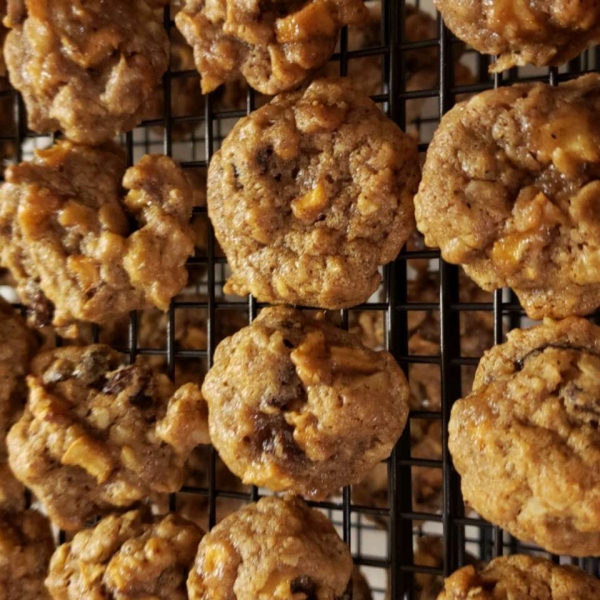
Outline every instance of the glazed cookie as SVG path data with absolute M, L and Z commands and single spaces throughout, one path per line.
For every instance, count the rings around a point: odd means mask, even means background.
M 188 580 L 189 600 L 210 600 L 232 598 L 239 600 L 288 600 L 292 598 L 304 598 L 318 600 L 346 600 L 350 598 L 349 591 L 353 566 L 349 550 L 338 536 L 333 526 L 323 514 L 307 506 L 301 499 L 293 497 L 282 498 L 268 497 L 248 506 L 224 520 L 207 534 L 200 544 L 195 563 Z
M 242 295 L 251 293 L 264 302 L 297 304 L 332 309 L 351 306 L 367 300 L 382 280 L 377 268 L 394 259 L 414 227 L 413 197 L 420 176 L 416 143 L 384 116 L 374 103 L 354 90 L 347 79 L 318 79 L 305 90 L 279 96 L 270 103 L 238 122 L 211 161 L 208 178 L 208 210 L 218 240 L 234 273 L 225 290 Z
M 562 566 L 540 557 L 521 555 L 498 557 L 481 569 L 470 566 L 463 567 L 446 579 L 444 591 L 438 596 L 438 600 L 504 600 L 508 598 L 538 600 L 589 600 L 600 597 L 600 581 L 582 570 L 573 566 Z
M 449 446 L 456 469 L 462 477 L 462 490 L 465 501 L 484 518 L 502 527 L 521 540 L 535 543 L 552 553 L 579 556 L 600 556 L 600 435 L 598 429 L 600 414 L 600 328 L 583 319 L 570 318 L 559 322 L 547 320 L 541 326 L 509 333 L 507 342 L 487 352 L 477 368 L 472 394 L 454 404 L 449 425 Z
M 27 397 L 27 388 L 25 380 L 29 367 L 29 363 L 37 348 L 37 340 L 13 307 L 0 298 L 0 511 L 11 511 L 25 509 L 25 491 L 23 487 L 14 477 L 7 463 L 8 458 L 5 443 L 5 439 L 9 429 L 18 418 L 24 407 Z
M 492 0 L 434 0 L 435 5 L 441 13 L 446 24 L 455 35 L 481 53 L 500 56 L 489 70 L 499 72 L 512 67 L 530 64 L 538 66 L 557 66 L 577 56 L 591 44 L 600 41 L 600 7 L 595 0 L 551 0 L 543 2 L 532 0 Z
M 8 0 L 8 15 L 4 23 L 13 30 L 6 37 L 5 56 L 12 85 L 21 92 L 27 108 L 29 128 L 39 132 L 63 131 L 67 138 L 80 143 L 97 144 L 113 139 L 119 132 L 132 129 L 140 122 L 146 109 L 145 104 L 151 97 L 168 65 L 169 43 L 159 15 L 145 0 L 89 0 L 73 9 L 72 1 L 54 0 L 51 4 L 34 0 Z
M 600 305 L 600 228 L 597 223 L 597 199 L 600 192 L 600 128 L 597 117 L 600 106 L 600 74 L 590 74 L 556 87 L 543 84 L 523 84 L 487 91 L 456 107 L 444 116 L 428 152 L 419 192 L 415 199 L 417 223 L 429 246 L 440 246 L 444 260 L 463 265 L 467 274 L 486 290 L 509 286 L 514 289 L 527 313 L 533 319 L 588 314 Z
M 201 75 L 202 92 L 208 93 L 227 81 L 242 75 L 251 87 L 264 94 L 272 95 L 296 88 L 306 81 L 314 71 L 326 63 L 334 51 L 340 29 L 345 25 L 359 23 L 369 17 L 362 0 L 277 0 L 264 4 L 256 0 L 221 0 L 210 2 L 203 0 L 185 0 L 183 8 L 176 16 L 176 25 L 193 48 L 197 68 Z
M 7 514 L 0 512 L 0 597 L 6 600 L 49 600 L 50 597 L 44 585 L 44 581 L 54 546 L 50 525 L 47 519 L 33 509 L 21 512 Z
M 10 464 L 17 477 L 35 493 L 56 525 L 67 530 L 81 528 L 88 517 L 115 507 L 127 507 L 153 492 L 174 492 L 182 487 L 184 474 L 184 463 L 195 446 L 207 442 L 206 408 L 198 387 L 189 383 L 176 390 L 167 377 L 139 364 L 124 367 L 122 356 L 103 344 L 84 347 L 65 347 L 37 355 L 32 364 L 32 376 L 28 377 L 29 397 L 25 413 L 8 434 L 8 443 Z
M 10 269 L 18 284 L 18 291 L 24 303 L 33 311 L 37 325 L 55 324 L 65 336 L 74 337 L 77 321 L 106 322 L 131 311 L 153 305 L 166 311 L 171 300 L 187 283 L 186 259 L 193 253 L 194 235 L 189 225 L 195 195 L 183 170 L 167 156 L 147 155 L 135 166 L 125 170 L 125 157 L 116 146 L 86 147 L 63 141 L 47 150 L 37 151 L 33 160 L 6 169 L 6 182 L 0 189 L 0 263 Z M 137 221 L 138 229 L 133 231 L 131 220 Z M 125 196 L 120 182 L 129 192 Z
M 52 558 L 46 584 L 54 600 L 131 600 L 142 598 L 157 600 L 188 600 L 186 589 L 186 580 L 203 533 L 196 525 L 175 515 L 169 515 L 161 519 L 148 519 L 137 509 L 121 516 L 111 515 L 103 519 L 92 529 L 87 529 L 76 534 L 71 542 L 64 544 L 57 549 Z
M 370 351 L 354 336 L 325 322 L 288 307 L 265 308 L 252 324 L 224 341 L 217 347 L 213 366 L 205 378 L 203 392 L 209 407 L 209 422 L 211 441 L 228 467 L 246 483 L 267 487 L 274 491 L 288 491 L 317 499 L 325 498 L 342 486 L 358 482 L 376 464 L 389 456 L 404 427 L 408 411 L 408 385 L 402 371 L 389 353 Z

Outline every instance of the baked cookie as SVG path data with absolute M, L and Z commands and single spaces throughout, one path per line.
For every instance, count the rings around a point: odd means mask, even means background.
M 414 227 L 413 197 L 420 176 L 416 143 L 383 115 L 373 102 L 354 90 L 347 79 L 318 79 L 305 90 L 279 96 L 270 103 L 238 122 L 211 161 L 208 177 L 208 210 L 218 241 L 226 254 L 233 273 L 224 290 L 241 295 L 252 293 L 262 302 L 297 304 L 332 309 L 351 306 L 367 300 L 382 280 L 377 268 L 394 259 Z
M 12 514 L 0 513 L 0 597 L 4 600 L 49 600 L 50 596 L 45 588 L 44 583 L 51 555 L 54 549 L 54 542 L 48 520 L 35 510 L 29 510 Z
M 0 189 L 0 263 L 10 269 L 18 284 L 18 291 L 24 303 L 33 311 L 37 325 L 55 324 L 64 336 L 73 337 L 77 332 L 75 326 L 78 321 L 107 322 L 130 311 L 153 305 L 163 310 L 167 309 L 171 300 L 187 283 L 186 259 L 194 252 L 193 233 L 189 225 L 195 195 L 183 170 L 167 156 L 147 155 L 135 166 L 125 170 L 125 159 L 120 149 L 113 145 L 94 148 L 76 145 L 63 140 L 48 150 L 37 151 L 33 160 L 6 169 L 6 182 Z M 139 229 L 133 231 L 131 220 L 137 221 Z M 120 181 L 129 193 L 123 195 Z
M 462 490 L 465 501 L 484 518 L 502 527 L 521 540 L 535 543 L 552 553 L 579 556 L 600 556 L 600 434 L 598 430 L 600 415 L 600 328 L 583 319 L 571 318 L 559 322 L 546 321 L 541 326 L 509 333 L 507 342 L 492 349 L 485 354 L 477 370 L 472 393 L 454 405 L 449 425 L 449 447 L 456 468 L 462 477 Z
M 600 581 L 579 568 L 554 564 L 549 560 L 538 556 L 514 555 L 496 558 L 480 570 L 471 565 L 461 568 L 446 579 L 444 591 L 438 596 L 438 600 L 503 600 L 507 599 L 554 600 L 586 600 L 600 597 Z
M 588 314 L 600 305 L 600 229 L 596 215 L 600 183 L 600 127 L 597 117 L 600 106 L 600 74 L 590 74 L 555 87 L 540 83 L 515 85 L 485 92 L 454 108 L 443 118 L 428 151 L 419 192 L 415 199 L 417 223 L 429 246 L 440 246 L 444 260 L 463 265 L 467 274 L 486 290 L 509 286 L 514 289 L 527 313 L 533 319 Z
M 246 507 L 223 521 L 204 537 L 199 547 L 195 563 L 188 579 L 189 600 L 211 600 L 234 597 L 238 600 L 288 600 L 292 598 L 309 598 L 317 600 L 346 600 L 350 598 L 349 591 L 353 567 L 350 551 L 338 536 L 333 526 L 323 514 L 309 507 L 298 497 L 277 498 L 268 497 Z
M 38 346 L 37 340 L 22 318 L 17 314 L 13 307 L 0 298 L 0 511 L 10 511 L 21 510 L 25 508 L 25 491 L 22 485 L 16 480 L 7 464 L 8 455 L 5 443 L 5 439 L 9 429 L 17 419 L 24 408 L 27 397 L 27 387 L 25 381 L 29 368 L 29 363 Z
M 111 515 L 103 519 L 92 529 L 87 529 L 76 534 L 71 542 L 64 544 L 57 549 L 52 558 L 46 584 L 54 600 L 80 600 L 84 599 L 105 600 L 133 600 L 139 598 L 146 598 L 154 600 L 187 600 L 186 583 L 189 570 L 193 563 L 203 531 L 192 523 L 173 514 L 160 519 L 148 519 L 137 509 L 121 515 Z
M 83 144 L 99 144 L 112 139 L 120 132 L 133 129 L 141 120 L 146 109 L 145 104 L 151 97 L 168 65 L 169 42 L 159 14 L 144 0 L 89 0 L 73 9 L 72 2 L 61 0 L 49 3 L 32 0 L 8 0 L 8 14 L 3 23 L 12 30 L 6 39 L 4 52 L 12 85 L 21 92 L 27 109 L 29 128 L 39 132 L 63 131 L 67 138 Z
M 175 21 L 178 28 L 193 48 L 197 68 L 201 75 L 202 92 L 208 93 L 227 81 L 242 75 L 251 87 L 264 94 L 272 95 L 296 88 L 306 81 L 314 71 L 325 64 L 334 52 L 341 26 L 359 23 L 369 16 L 362 0 L 277 0 L 265 4 L 255 0 L 219 0 L 213 3 L 202 0 L 185 0 L 183 8 L 176 16 Z
M 32 375 L 28 378 L 29 398 L 25 413 L 8 434 L 8 443 L 10 464 L 17 477 L 35 493 L 56 525 L 67 530 L 81 528 L 88 517 L 115 507 L 127 507 L 153 492 L 174 492 L 182 487 L 184 474 L 184 463 L 195 446 L 207 442 L 206 408 L 198 387 L 189 383 L 176 390 L 167 377 L 139 364 L 123 366 L 123 357 L 103 344 L 84 347 L 65 347 L 37 355 L 32 364 Z
M 433 0 L 446 24 L 456 36 L 480 52 L 491 55 L 499 55 L 498 60 L 489 68 L 493 72 L 500 72 L 515 66 L 531 64 L 538 66 L 557 66 L 576 57 L 591 44 L 600 41 L 600 7 L 595 0 L 549 0 L 542 2 L 524 0 Z
M 409 391 L 403 372 L 389 353 L 370 351 L 356 337 L 319 319 L 314 319 L 293 308 L 277 307 L 264 309 L 252 324 L 218 345 L 212 366 L 202 387 L 209 409 L 209 423 L 211 440 L 224 462 L 245 483 L 266 487 L 274 491 L 287 491 L 322 500 L 342 486 L 360 481 L 375 464 L 389 456 L 406 423 Z

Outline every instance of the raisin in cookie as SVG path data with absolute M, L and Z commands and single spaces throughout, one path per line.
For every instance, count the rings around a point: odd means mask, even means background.
M 362 0 L 276 0 L 266 3 L 255 0 L 185 0 L 184 6 L 175 19 L 178 28 L 193 48 L 196 64 L 201 76 L 202 92 L 208 93 L 227 81 L 242 75 L 251 87 L 264 94 L 272 95 L 298 87 L 310 77 L 314 70 L 324 65 L 333 53 L 341 27 L 348 24 L 359 23 L 369 16 Z
M 18 478 L 35 492 L 55 524 L 66 530 L 79 529 L 89 516 L 115 507 L 127 507 L 153 492 L 175 492 L 183 485 L 184 463 L 195 446 L 207 442 L 206 408 L 197 385 L 187 384 L 176 390 L 167 377 L 139 364 L 124 367 L 122 356 L 103 344 L 84 347 L 67 347 L 40 354 L 32 363 L 32 375 L 28 378 L 29 398 L 25 413 L 10 431 L 8 441 L 10 465 Z
M 0 597 L 4 600 L 49 600 L 50 597 L 44 585 L 48 567 L 54 546 L 50 525 L 47 519 L 33 509 L 21 512 L 13 513 L 0 513 Z
M 554 600 L 590 600 L 600 597 L 600 581 L 582 570 L 573 566 L 558 565 L 543 557 L 520 555 L 498 557 L 481 569 L 477 569 L 473 566 L 465 566 L 446 579 L 444 591 L 438 596 L 438 600 L 503 600 L 507 599 Z
M 455 466 L 462 477 L 462 489 L 465 500 L 486 519 L 502 527 L 521 540 L 533 542 L 553 553 L 580 556 L 600 555 L 600 368 L 600 328 L 583 319 L 571 318 L 559 322 L 547 321 L 535 328 L 510 332 L 506 343 L 495 347 L 484 355 L 477 370 L 472 393 L 454 405 L 449 426 L 449 446 Z
M 8 0 L 8 14 L 4 23 L 13 30 L 8 34 L 5 45 L 5 56 L 12 85 L 21 92 L 27 108 L 29 128 L 39 132 L 63 131 L 68 139 L 87 144 L 98 144 L 114 138 L 119 132 L 132 129 L 141 121 L 145 108 L 168 65 L 169 41 L 159 16 L 144 0 L 89 0 L 74 7 L 69 0 L 55 0 L 51 3 L 34 0 Z
M 106 322 L 130 311 L 153 305 L 163 310 L 167 309 L 171 300 L 187 283 L 186 259 L 194 252 L 193 233 L 189 225 L 195 195 L 183 170 L 167 156 L 147 155 L 136 165 L 126 170 L 124 156 L 116 146 L 86 147 L 62 141 L 47 150 L 37 151 L 33 160 L 9 167 L 6 172 L 6 182 L 0 189 L 0 263 L 10 269 L 18 284 L 18 291 L 23 301 L 35 314 L 38 326 L 54 323 L 66 337 L 75 335 L 77 321 Z M 137 221 L 139 229 L 132 231 L 131 220 Z M 121 181 L 129 193 L 122 192 Z
M 27 397 L 27 389 L 25 378 L 28 372 L 30 361 L 38 346 L 38 342 L 23 320 L 15 311 L 13 307 L 0 298 L 0 511 L 13 511 L 25 508 L 25 491 L 23 487 L 14 477 L 7 463 L 8 456 L 5 444 L 5 439 L 9 429 L 18 418 L 24 407 Z
M 281 498 L 269 497 L 248 506 L 224 520 L 205 536 L 200 544 L 195 563 L 188 580 L 189 600 L 213 600 L 217 598 L 235 598 L 239 600 L 288 600 L 292 598 L 310 598 L 316 600 L 348 600 L 353 566 L 349 550 L 338 536 L 333 526 L 323 514 L 307 506 L 301 499 L 293 497 Z
M 434 0 L 436 6 L 441 13 L 446 24 L 455 35 L 481 53 L 500 56 L 492 66 L 491 71 L 499 72 L 512 67 L 530 64 L 538 66 L 559 65 L 577 56 L 588 46 L 600 40 L 600 7 L 595 0 L 552 0 L 541 2 L 533 0 Z
M 414 227 L 413 198 L 420 177 L 416 143 L 382 114 L 373 102 L 354 90 L 347 79 L 318 79 L 305 90 L 279 96 L 272 102 L 239 121 L 211 161 L 208 178 L 208 211 L 220 244 L 226 254 L 234 274 L 225 290 L 242 295 L 250 293 L 265 302 L 298 304 L 333 309 L 351 306 L 367 300 L 381 282 L 378 267 L 394 259 Z
M 92 529 L 87 529 L 76 534 L 71 542 L 64 544 L 57 549 L 52 558 L 46 584 L 54 600 L 79 600 L 84 599 L 105 600 L 130 600 L 141 598 L 156 600 L 187 600 L 186 581 L 203 534 L 202 530 L 192 523 L 175 515 L 169 515 L 161 519 L 148 519 L 137 509 L 121 516 L 111 515 L 103 519 Z
M 467 274 L 487 291 L 508 285 L 514 289 L 527 313 L 533 319 L 587 314 L 600 305 L 600 228 L 597 217 L 600 194 L 600 123 L 596 117 L 600 107 L 600 74 L 590 74 L 556 87 L 543 84 L 523 84 L 487 91 L 456 107 L 444 116 L 428 152 L 419 192 L 415 199 L 417 223 L 428 245 L 440 247 L 445 260 L 463 265 Z
M 209 407 L 209 425 L 212 442 L 227 466 L 244 481 L 276 491 L 286 490 L 314 498 L 325 498 L 342 486 L 357 482 L 378 462 L 388 457 L 406 422 L 409 390 L 404 374 L 389 353 L 372 351 L 362 345 L 356 337 L 321 320 L 314 319 L 293 308 L 277 307 L 263 310 L 253 324 L 225 340 L 217 347 L 213 365 L 203 384 L 203 392 Z

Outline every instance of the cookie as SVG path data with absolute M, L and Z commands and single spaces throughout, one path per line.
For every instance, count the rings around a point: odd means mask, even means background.
M 187 576 L 203 534 L 202 530 L 192 523 L 175 515 L 169 515 L 161 519 L 148 519 L 137 509 L 120 516 L 112 515 L 105 518 L 94 527 L 77 533 L 71 541 L 59 547 L 52 557 L 46 584 L 54 600 L 79 600 L 83 599 L 106 600 L 132 600 L 141 597 L 156 600 L 188 600 L 186 589 Z
M 8 511 L 21 510 L 25 508 L 25 491 L 22 485 L 16 480 L 7 464 L 8 457 L 5 442 L 6 436 L 11 426 L 17 419 L 24 408 L 27 397 L 27 388 L 25 380 L 29 367 L 29 363 L 37 348 L 38 343 L 32 331 L 28 329 L 24 321 L 16 312 L 13 307 L 0 298 L 0 511 Z
M 39 132 L 53 132 L 60 129 L 71 140 L 86 144 L 98 144 L 111 140 L 120 132 L 133 129 L 142 119 L 146 106 L 168 65 L 169 42 L 159 14 L 144 0 L 91 0 L 72 10 L 72 3 L 64 0 L 53 2 L 51 8 L 46 3 L 33 0 L 8 0 L 8 15 L 4 22 L 11 30 L 5 41 L 5 55 L 11 83 L 22 94 L 27 110 L 29 128 Z
M 33 160 L 6 169 L 6 182 L 0 189 L 0 263 L 11 270 L 16 280 L 21 298 L 34 314 L 37 326 L 53 324 L 67 337 L 75 336 L 77 321 L 105 323 L 131 311 L 153 305 L 165 311 L 172 299 L 187 283 L 186 259 L 193 253 L 194 235 L 189 225 L 195 195 L 183 170 L 167 156 L 146 155 L 135 166 L 125 170 L 125 159 L 120 149 L 111 145 L 94 148 L 77 145 L 64 141 L 47 150 L 37 151 Z M 129 223 L 137 220 L 137 231 Z M 129 191 L 125 196 L 120 183 Z
M 206 427 L 206 408 L 198 387 L 189 383 L 176 390 L 167 377 L 139 364 L 123 366 L 123 357 L 103 344 L 84 347 L 65 347 L 37 355 L 32 364 L 32 374 L 28 379 L 29 397 L 25 413 L 8 434 L 8 443 L 10 464 L 16 476 L 35 493 L 56 525 L 67 530 L 80 529 L 89 516 L 118 507 L 128 507 L 153 492 L 171 493 L 179 490 L 183 483 L 185 461 L 196 445 L 208 442 Z
M 258 1 L 224 0 L 209 2 L 202 0 L 185 0 L 183 8 L 176 16 L 175 21 L 178 28 L 193 48 L 196 66 L 201 75 L 202 92 L 208 93 L 227 81 L 243 76 L 251 87 L 261 93 L 271 95 L 294 89 L 306 81 L 314 71 L 325 64 L 334 52 L 341 26 L 359 23 L 369 17 L 362 0 L 329 0 L 289 1 L 279 0 L 265 4 Z
M 541 326 L 510 332 L 506 343 L 495 347 L 485 354 L 477 370 L 472 393 L 454 405 L 449 425 L 449 448 L 456 468 L 462 478 L 462 490 L 465 501 L 484 518 L 502 527 L 520 540 L 533 542 L 552 553 L 579 556 L 600 556 L 600 436 L 599 432 L 600 328 L 583 319 L 571 318 L 558 322 L 547 320 Z
M 189 600 L 213 600 L 217 598 L 235 598 L 239 600 L 287 600 L 291 598 L 313 598 L 317 600 L 346 600 L 350 598 L 349 590 L 353 566 L 349 550 L 338 536 L 333 526 L 323 514 L 307 506 L 301 499 L 289 496 L 284 499 L 272 497 L 264 498 L 225 519 L 205 536 L 200 544 L 195 563 L 188 579 Z
M 49 600 L 50 596 L 45 588 L 44 583 L 51 555 L 54 549 L 54 542 L 48 520 L 35 510 L 29 510 L 12 514 L 0 513 L 0 597 L 6 600 Z
M 356 337 L 319 319 L 314 319 L 292 307 L 265 308 L 252 324 L 218 345 L 212 367 L 206 377 L 202 389 L 209 408 L 210 439 L 229 469 L 246 483 L 266 487 L 274 491 L 287 491 L 322 500 L 342 486 L 360 481 L 375 464 L 389 456 L 404 427 L 408 411 L 408 384 L 400 368 L 389 353 L 370 351 Z
M 491 290 L 506 286 L 513 287 L 529 317 L 539 319 L 545 316 L 556 318 L 589 313 L 600 305 L 600 228 L 596 222 L 597 200 L 600 189 L 600 130 L 596 116 L 600 108 L 600 74 L 589 74 L 556 87 L 540 83 L 515 85 L 485 92 L 454 108 L 444 116 L 428 151 L 421 184 L 415 202 L 417 223 L 428 245 L 440 247 L 444 260 L 463 265 L 467 274 L 484 289 Z
M 237 123 L 211 161 L 208 177 L 208 210 L 217 238 L 227 257 L 234 274 L 225 287 L 226 292 L 241 295 L 251 293 L 263 302 L 296 304 L 331 309 L 347 307 L 366 301 L 382 280 L 378 268 L 394 259 L 413 229 L 413 197 L 420 176 L 416 143 L 384 116 L 374 103 L 354 90 L 346 79 L 318 79 L 305 90 L 282 95 Z
M 546 2 L 502 0 L 487 1 L 483 0 L 434 0 L 434 4 L 441 13 L 445 23 L 456 36 L 483 54 L 499 55 L 498 60 L 489 68 L 493 72 L 499 72 L 513 67 L 531 64 L 537 66 L 558 66 L 576 57 L 591 44 L 600 41 L 600 6 L 593 0 L 550 0 Z
M 538 600 L 585 600 L 600 597 L 600 581 L 582 570 L 570 565 L 558 565 L 545 558 L 535 556 L 513 555 L 496 558 L 483 568 L 479 569 L 471 565 L 461 568 L 446 579 L 444 591 L 438 596 L 438 600 L 504 600 L 508 598 Z

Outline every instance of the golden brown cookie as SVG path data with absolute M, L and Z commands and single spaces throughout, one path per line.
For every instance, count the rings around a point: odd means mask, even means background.
M 538 66 L 557 66 L 577 56 L 591 44 L 600 41 L 600 7 L 595 0 L 547 0 L 543 2 L 532 0 L 433 0 L 446 24 L 455 35 L 481 53 L 500 56 L 490 69 L 496 73 L 515 66 L 531 64 Z
M 272 95 L 296 88 L 306 81 L 314 71 L 326 63 L 334 51 L 340 29 L 344 25 L 360 23 L 369 16 L 361 0 L 275 0 L 266 4 L 255 0 L 220 0 L 209 2 L 202 0 L 185 0 L 184 6 L 175 19 L 177 27 L 193 48 L 197 68 L 201 75 L 202 92 L 208 93 L 227 81 L 242 75 L 251 87 L 264 94 Z
M 121 516 L 111 515 L 103 519 L 92 529 L 87 529 L 76 534 L 70 542 L 59 547 L 52 557 L 46 584 L 54 600 L 131 600 L 143 598 L 150 600 L 188 600 L 186 589 L 187 576 L 203 534 L 202 530 L 192 523 L 175 515 L 169 515 L 161 519 L 148 519 L 137 509 Z
M 0 189 L 0 261 L 16 278 L 21 299 L 35 314 L 38 325 L 55 324 L 66 337 L 76 335 L 76 321 L 107 322 L 130 311 L 153 305 L 165 311 L 171 300 L 187 282 L 186 260 L 193 252 L 193 234 L 189 225 L 194 199 L 193 191 L 183 170 L 167 156 L 145 155 L 138 164 L 126 170 L 124 156 L 115 145 L 94 148 L 76 145 L 69 142 L 59 142 L 49 150 L 37 151 L 34 160 L 7 168 L 6 181 Z M 130 220 L 137 221 L 138 229 L 133 231 Z M 121 183 L 129 192 L 124 195 Z
M 211 161 L 208 178 L 208 210 L 218 240 L 234 273 L 225 290 L 242 295 L 251 293 L 264 302 L 297 304 L 331 309 L 351 306 L 367 300 L 382 280 L 377 268 L 394 259 L 413 229 L 413 197 L 419 177 L 418 155 L 415 142 L 384 116 L 374 103 L 353 89 L 348 79 L 318 79 L 305 90 L 279 96 L 270 103 L 238 122 Z
M 35 510 L 27 510 L 22 512 L 10 513 L 0 513 L 0 597 L 4 600 L 49 600 L 50 596 L 45 588 L 44 583 L 51 555 L 54 550 L 54 542 L 48 520 Z
M 600 581 L 582 570 L 572 566 L 560 566 L 545 558 L 522 555 L 498 557 L 482 569 L 477 569 L 473 566 L 467 566 L 455 572 L 445 580 L 445 590 L 438 596 L 438 600 L 507 600 L 591 600 L 600 597 Z
M 25 405 L 27 397 L 27 389 L 25 378 L 28 373 L 30 361 L 38 346 L 37 340 L 13 307 L 0 298 L 0 511 L 10 511 L 21 510 L 25 508 L 25 491 L 23 487 L 14 477 L 7 463 L 8 456 L 5 441 L 6 436 L 13 423 L 17 420 Z
M 203 384 L 203 392 L 209 407 L 209 423 L 212 442 L 227 466 L 244 481 L 276 491 L 286 490 L 314 498 L 325 498 L 342 486 L 357 482 L 378 462 L 388 457 L 405 424 L 408 410 L 408 386 L 401 370 L 389 353 L 370 351 L 353 335 L 292 308 L 278 307 L 263 310 L 253 324 L 221 343 L 215 352 L 214 363 Z
M 84 3 L 78 2 L 76 11 L 71 1 L 8 0 L 8 15 L 4 23 L 13 30 L 6 37 L 5 56 L 12 85 L 21 92 L 27 108 L 29 128 L 39 132 L 63 131 L 67 138 L 80 143 L 97 144 L 113 139 L 119 132 L 132 129 L 140 122 L 146 109 L 145 104 L 151 97 L 168 65 L 169 43 L 159 15 L 143 0 L 88 0 Z
M 600 107 L 600 74 L 590 74 L 555 87 L 544 84 L 521 84 L 485 92 L 454 108 L 443 118 L 428 152 L 419 192 L 415 199 L 417 223 L 429 246 L 440 246 L 444 260 L 463 265 L 467 274 L 486 290 L 509 286 L 514 289 L 527 313 L 533 319 L 587 314 L 600 305 L 600 229 L 596 215 L 600 184 L 600 123 L 596 117 Z
M 184 463 L 195 446 L 208 441 L 206 426 L 206 408 L 198 387 L 189 383 L 176 390 L 167 377 L 139 364 L 123 366 L 123 357 L 103 344 L 84 347 L 66 347 L 40 354 L 32 364 L 32 375 L 28 378 L 29 398 L 25 413 L 9 433 L 8 442 L 10 464 L 16 476 L 36 494 L 55 524 L 66 530 L 81 528 L 88 517 L 115 507 L 127 507 L 153 492 L 169 493 L 181 489 L 184 476 Z
M 250 505 L 224 520 L 205 536 L 200 544 L 195 563 L 188 580 L 189 600 L 209 600 L 232 598 L 239 600 L 285 600 L 307 598 L 318 600 L 347 600 L 353 565 L 349 550 L 338 536 L 333 526 L 323 514 L 307 506 L 301 499 L 289 496 L 284 499 L 272 497 L 261 499 L 258 503 Z
M 600 417 L 600 328 L 583 319 L 571 318 L 557 322 L 547 320 L 541 326 L 509 333 L 507 342 L 487 352 L 477 368 L 472 394 L 454 404 L 449 425 L 449 446 L 455 466 L 462 477 L 462 491 L 466 502 L 484 518 L 502 527 L 521 540 L 536 543 L 550 552 L 578 556 L 600 555 L 600 434 L 598 428 Z

